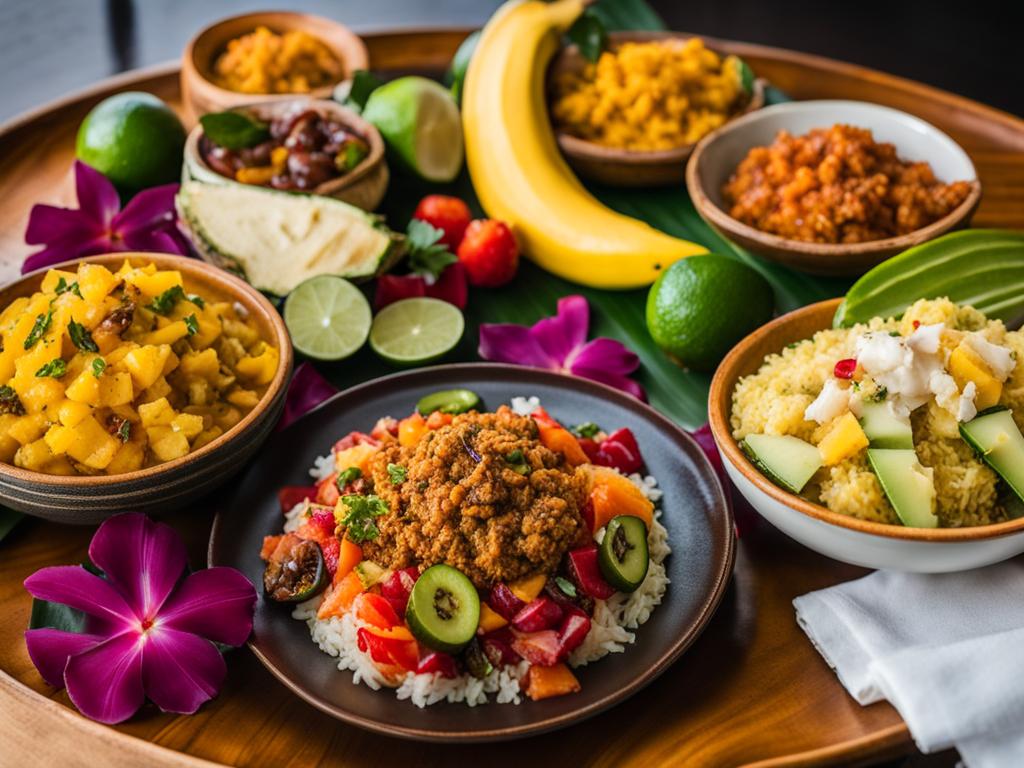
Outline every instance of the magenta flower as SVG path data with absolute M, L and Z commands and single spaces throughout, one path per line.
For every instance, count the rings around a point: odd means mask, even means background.
M 216 695 L 226 675 L 226 665 L 214 642 L 236 646 L 244 643 L 251 631 L 256 592 L 252 584 L 238 571 L 220 566 L 188 574 L 185 545 L 173 529 L 135 512 L 112 517 L 101 525 L 90 543 L 89 558 L 105 575 L 104 579 L 79 566 L 44 567 L 25 580 L 25 588 L 38 599 L 62 604 L 87 614 L 86 634 L 44 628 L 25 631 L 26 646 L 31 660 L 45 680 L 56 688 L 66 687 L 71 700 L 83 715 L 109 725 L 129 719 L 149 697 L 162 711 L 190 714 Z
M 46 246 L 27 258 L 22 266 L 22 273 L 87 256 L 120 251 L 140 251 L 188 255 L 190 244 L 178 228 L 174 200 L 179 184 L 157 186 L 140 192 L 121 210 L 119 196 L 114 186 L 104 175 L 80 161 L 75 161 L 76 194 L 80 208 L 72 209 L 42 204 L 33 205 L 25 235 L 26 244 Z
M 557 313 L 554 317 L 545 318 L 530 327 L 513 324 L 480 324 L 478 353 L 486 360 L 541 368 L 566 373 L 600 382 L 626 392 L 642 400 L 647 400 L 642 386 L 628 376 L 639 368 L 639 357 L 617 340 L 601 337 L 587 341 L 589 325 L 589 305 L 583 296 L 573 295 L 559 299 Z
M 283 414 L 277 426 L 278 431 L 283 429 L 338 392 L 338 388 L 327 380 L 308 362 L 303 362 L 294 371 L 287 393 Z

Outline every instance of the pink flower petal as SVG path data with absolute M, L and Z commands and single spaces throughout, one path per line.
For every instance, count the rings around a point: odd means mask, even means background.
M 159 230 L 145 230 L 141 229 L 125 233 L 120 241 L 125 245 L 125 250 L 183 255 L 188 252 L 182 250 L 178 241 L 168 232 Z
M 118 250 L 105 235 L 89 241 L 75 242 L 61 240 L 26 258 L 21 267 L 21 273 L 25 274 L 34 270 L 92 255 L 106 253 Z
M 76 184 L 76 193 L 80 210 L 93 221 L 105 230 L 120 208 L 120 199 L 115 187 L 103 174 L 77 159 L 74 164 Z
M 585 343 L 589 326 L 589 306 L 586 299 L 579 295 L 572 295 L 559 299 L 556 315 L 539 321 L 531 328 L 531 333 L 550 358 L 560 367 L 565 365 L 567 359 L 573 351 Z
M 109 518 L 96 531 L 89 548 L 90 559 L 105 573 L 110 582 L 120 590 L 139 617 L 151 619 L 155 617 L 187 567 L 187 553 L 183 541 L 169 525 L 154 522 L 141 513 L 126 513 Z
M 104 636 L 69 632 L 48 628 L 26 630 L 25 637 L 27 651 L 32 662 L 46 682 L 55 688 L 64 688 L 64 673 L 69 657 L 89 650 L 105 640 Z
M 242 574 L 233 568 L 214 567 L 190 574 L 167 601 L 159 615 L 159 620 L 162 627 L 193 633 L 211 640 L 237 646 L 243 644 L 251 633 L 253 612 L 257 597 L 254 585 Z
M 91 240 L 107 232 L 105 227 L 88 216 L 84 211 L 36 203 L 32 208 L 25 234 L 25 243 L 30 244 L 45 244 L 52 245 L 60 241 L 66 241 L 70 248 L 79 242 Z
M 142 652 L 142 679 L 145 693 L 162 711 L 193 715 L 203 703 L 217 695 L 227 673 L 226 664 L 222 656 L 211 642 L 191 634 L 156 625 L 147 635 Z
M 137 632 L 129 631 L 116 636 L 82 653 L 70 657 L 64 673 L 64 678 L 69 697 L 82 714 L 101 723 L 114 724 L 128 719 L 142 706 L 144 699 L 142 676 L 142 638 Z
M 553 370 L 559 370 L 559 364 L 548 355 L 531 330 L 522 325 L 508 324 L 492 324 L 484 323 L 479 326 L 479 339 L 478 354 L 485 360 L 529 366 Z
M 79 610 L 119 627 L 123 627 L 137 624 L 138 619 L 125 599 L 111 583 L 87 571 L 82 566 L 55 566 L 41 569 L 27 578 L 24 583 L 25 588 L 36 598 L 65 605 Z
M 638 382 L 626 376 L 595 368 L 573 368 L 572 373 L 577 376 L 599 382 L 629 394 L 644 402 L 647 400 L 646 392 Z
M 570 371 L 575 372 L 579 369 L 584 370 L 601 370 L 616 374 L 625 375 L 632 373 L 639 367 L 640 362 L 638 356 L 619 341 L 605 337 L 601 337 L 588 342 L 574 352 L 566 362 L 566 366 Z
M 134 196 L 120 213 L 116 215 L 111 223 L 111 230 L 124 236 L 133 231 L 151 229 L 174 221 L 176 215 L 174 201 L 179 185 L 175 183 L 145 189 Z
M 286 397 L 284 412 L 276 430 L 283 429 L 329 398 L 336 394 L 339 390 L 322 376 L 310 363 L 304 362 L 295 369 Z

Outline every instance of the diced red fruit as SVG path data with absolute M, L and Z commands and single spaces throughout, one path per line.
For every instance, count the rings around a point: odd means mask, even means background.
M 508 665 L 518 664 L 521 658 L 513 648 L 514 635 L 509 627 L 503 627 L 481 637 L 480 642 L 485 655 L 494 667 L 498 668 Z
M 441 230 L 444 234 L 440 241 L 449 247 L 453 253 L 457 249 L 472 218 L 470 210 L 466 203 L 461 199 L 451 196 L 436 194 L 424 197 L 419 203 L 412 218 L 422 220 Z
M 586 454 L 591 463 L 599 464 L 600 450 L 600 445 L 594 439 L 590 438 L 580 437 L 578 441 L 585 454 Z
M 598 562 L 598 554 L 596 544 L 587 547 L 571 550 L 568 554 L 568 560 L 571 574 L 577 587 L 594 599 L 608 599 L 617 591 L 607 583 L 600 573 Z
M 851 379 L 853 376 L 857 366 L 857 360 L 854 358 L 849 358 L 838 361 L 834 367 L 834 377 L 841 379 Z
M 627 428 L 623 428 L 614 432 L 600 443 L 596 463 L 614 468 L 627 475 L 639 471 L 644 465 L 638 444 L 632 432 Z
M 595 512 L 593 503 L 588 497 L 581 510 L 582 516 L 588 530 L 593 534 L 594 528 Z
M 563 659 L 583 643 L 591 628 L 591 619 L 579 610 L 567 613 L 561 624 L 558 636 L 559 640 L 560 654 Z
M 305 524 L 316 529 L 319 533 L 318 541 L 329 539 L 335 539 L 335 532 L 337 525 L 333 511 L 333 508 L 312 508 Z
M 416 642 L 380 636 L 361 626 L 357 631 L 357 645 L 361 651 L 368 652 L 375 663 L 386 665 L 395 665 L 403 669 L 411 671 L 417 669 L 419 662 L 418 648 Z
M 497 583 L 491 590 L 487 602 L 490 607 L 497 613 L 508 621 L 512 621 L 521 610 L 526 607 L 526 603 L 513 593 L 509 586 L 503 583 Z
M 921 324 L 919 320 L 914 320 L 913 323 L 913 327 L 915 330 L 919 328 Z
M 388 601 L 399 616 L 404 616 L 410 595 L 414 585 L 419 576 L 419 570 L 416 566 L 403 569 L 395 570 L 380 583 L 381 596 Z
M 326 567 L 332 580 L 337 572 L 339 562 L 341 542 L 335 537 L 319 542 Z
M 440 673 L 442 677 L 449 678 L 454 678 L 458 676 L 458 666 L 455 658 L 449 654 L 437 651 L 432 651 L 421 659 L 416 669 L 416 674 L 423 674 Z
M 408 298 L 425 297 L 435 298 L 452 304 L 460 309 L 464 309 L 468 298 L 467 278 L 465 270 L 460 263 L 454 263 L 447 266 L 433 284 L 429 284 L 423 276 L 418 274 L 398 275 L 383 275 L 378 279 L 374 299 L 374 308 L 379 310 L 397 301 Z
M 380 441 L 374 437 L 358 431 L 354 431 L 339 440 L 334 444 L 334 452 L 338 453 L 353 447 L 364 444 L 371 445 L 376 447 L 380 445 Z
M 514 628 L 522 632 L 534 632 L 553 628 L 559 624 L 562 619 L 564 611 L 556 602 L 546 596 L 536 598 L 515 614 L 511 622 Z
M 508 226 L 503 222 L 495 220 L 475 220 L 470 223 L 458 248 L 457 253 L 459 260 L 465 267 L 470 284 L 475 286 L 490 287 L 500 286 L 510 281 L 516 275 L 519 259 L 519 247 L 514 235 Z
M 318 491 L 317 486 L 283 486 L 278 492 L 278 497 L 279 503 L 282 513 L 286 513 L 299 504 L 307 500 L 312 501 L 316 498 Z
M 389 416 L 379 418 L 371 432 L 371 437 L 380 442 L 383 442 L 397 437 L 398 431 L 398 420 Z
M 333 508 L 340 497 L 340 492 L 337 486 L 337 473 L 333 473 L 316 484 L 316 495 L 315 502 L 319 504 Z
M 381 629 L 389 629 L 400 624 L 401 620 L 390 602 L 382 596 L 371 592 L 364 592 L 359 595 L 354 602 L 353 607 L 355 615 L 358 619 Z
M 531 664 L 542 666 L 552 666 L 560 660 L 560 645 L 558 632 L 549 629 L 538 632 L 528 633 L 513 632 L 512 649 L 520 656 Z

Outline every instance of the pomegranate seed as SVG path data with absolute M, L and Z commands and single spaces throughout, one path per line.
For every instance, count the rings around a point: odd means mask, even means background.
M 919 320 L 914 320 L 913 323 L 913 327 L 915 330 L 919 328 L 921 324 Z
M 855 358 L 849 358 L 838 361 L 834 368 L 834 377 L 841 379 L 851 379 L 856 369 L 857 361 Z

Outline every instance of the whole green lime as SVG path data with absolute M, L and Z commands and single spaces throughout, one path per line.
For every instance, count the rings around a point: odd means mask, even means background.
M 646 307 L 646 319 L 649 332 L 658 346 L 688 368 L 704 371 L 713 370 L 729 350 L 740 340 L 772 317 L 774 305 L 773 291 L 769 283 L 755 270 L 734 259 L 714 254 L 687 257 L 673 264 L 659 277 L 650 290 Z
M 132 192 L 148 187 L 179 181 L 186 135 L 182 123 L 170 107 L 154 95 L 143 92 L 125 92 L 110 97 L 97 104 L 84 119 L 77 134 L 76 155 L 80 160 L 104 174 L 120 189 Z

